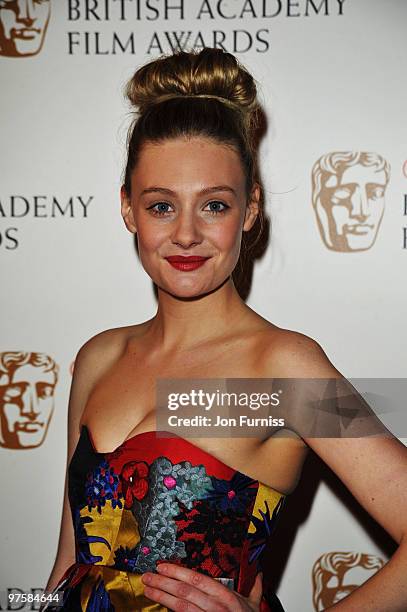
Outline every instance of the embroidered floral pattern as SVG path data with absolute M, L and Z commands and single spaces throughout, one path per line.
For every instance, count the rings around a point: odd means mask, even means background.
M 74 514 L 74 524 L 77 547 L 78 552 L 77 556 L 79 562 L 89 564 L 99 563 L 102 559 L 102 557 L 98 555 L 93 555 L 90 551 L 90 544 L 95 543 L 104 543 L 110 551 L 111 548 L 110 544 L 106 539 L 101 536 L 96 536 L 88 535 L 85 528 L 86 524 L 93 522 L 91 517 L 87 516 L 81 516 L 78 508 L 76 508 Z
M 246 534 L 257 489 L 253 480 L 237 472 L 235 476 L 229 481 L 211 477 L 212 489 L 203 500 L 197 501 L 191 510 L 182 507 L 181 511 L 175 518 L 178 528 L 178 540 L 185 542 L 188 567 L 195 568 L 208 575 L 231 575 L 237 578 L 243 542 Z M 232 490 L 235 494 L 229 495 Z M 243 499 L 246 503 L 243 507 Z
M 265 500 L 266 511 L 264 513 L 260 508 L 259 511 L 261 519 L 253 515 L 251 519 L 255 527 L 256 531 L 248 534 L 248 537 L 251 542 L 249 548 L 249 564 L 256 560 L 261 561 L 262 554 L 263 554 L 275 529 L 277 520 L 277 516 L 286 498 L 282 497 L 274 508 L 271 516 L 267 500 Z
M 95 506 L 100 514 L 101 508 L 106 504 L 106 500 L 110 500 L 113 508 L 117 507 L 122 508 L 120 485 L 119 477 L 109 465 L 108 461 L 104 461 L 88 475 L 86 485 L 86 494 L 89 512 Z
M 148 474 L 148 482 L 145 493 L 139 499 L 134 494 L 130 508 L 137 521 L 140 534 L 140 542 L 132 549 L 119 547 L 115 552 L 115 569 L 126 569 L 130 567 L 136 572 L 155 571 L 156 562 L 161 559 L 176 558 L 182 558 L 186 556 L 184 543 L 177 536 L 177 527 L 174 517 L 180 512 L 180 503 L 191 509 L 194 502 L 207 496 L 212 489 L 212 483 L 203 466 L 192 466 L 188 460 L 175 464 L 165 457 L 160 457 L 153 461 L 148 471 L 144 470 L 140 477 L 140 461 L 138 465 L 138 479 L 144 478 L 144 473 Z M 123 490 L 130 485 L 125 480 Z
M 82 609 L 117 611 L 125 600 L 131 609 L 131 596 L 143 596 L 142 592 L 131 594 L 117 589 L 117 575 L 114 570 L 140 574 L 146 571 L 156 571 L 157 564 L 164 560 L 186 566 L 213 577 L 233 579 L 236 589 L 243 594 L 248 591 L 276 525 L 276 519 L 285 497 L 261 483 L 221 463 L 217 466 L 213 457 L 182 439 L 169 445 L 146 432 L 110 453 L 96 453 L 83 427 L 82 437 L 69 467 L 69 495 L 76 540 L 76 564 L 78 568 L 68 579 L 62 610 Z M 85 572 L 92 574 L 94 564 L 98 564 L 98 568 L 83 590 Z M 209 466 L 224 477 L 220 478 L 208 473 Z M 176 461 L 171 461 L 171 450 L 175 449 Z M 159 454 L 164 447 L 168 455 Z M 179 460 L 186 455 L 191 461 Z M 249 532 L 250 523 L 255 529 Z
M 148 492 L 148 479 L 149 467 L 147 463 L 143 461 L 139 461 L 137 462 L 133 461 L 125 464 L 122 469 L 120 476 L 122 485 L 122 490 L 125 501 L 125 509 L 131 508 L 134 500 L 142 500 Z
M 207 499 L 213 505 L 219 508 L 223 513 L 230 509 L 236 513 L 245 513 L 248 505 L 252 501 L 256 494 L 257 489 L 251 485 L 256 485 L 256 481 L 237 471 L 231 480 L 223 480 L 212 477 L 213 491 L 208 493 Z

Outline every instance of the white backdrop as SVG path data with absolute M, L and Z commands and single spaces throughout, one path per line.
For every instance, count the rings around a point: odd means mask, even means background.
M 256 264 L 248 305 L 276 324 L 315 337 L 336 367 L 347 377 L 405 377 L 407 332 L 403 319 L 407 304 L 405 284 L 407 175 L 402 169 L 407 156 L 406 89 L 405 73 L 407 3 L 402 0 L 228 0 L 114 1 L 54 0 L 41 5 L 25 0 L 14 3 L 42 33 L 29 42 L 9 42 L 14 10 L 0 1 L 1 156 L 0 173 L 0 251 L 3 308 L 0 352 L 45 352 L 60 366 L 53 410 L 45 439 L 33 449 L 11 448 L 3 438 L 1 453 L 2 512 L 0 590 L 15 587 L 26 591 L 45 586 L 56 552 L 63 493 L 66 447 L 66 420 L 71 364 L 78 349 L 89 337 L 104 329 L 136 323 L 154 315 L 156 304 L 151 283 L 135 255 L 132 237 L 126 232 L 120 216 L 119 193 L 129 115 L 121 90 L 136 68 L 162 52 L 169 52 L 176 36 L 189 47 L 221 40 L 255 74 L 268 120 L 268 130 L 261 146 L 261 165 L 272 229 L 271 243 L 264 258 Z M 280 537 L 274 557 L 286 559 L 277 592 L 287 612 L 313 612 L 312 566 L 320 556 L 335 551 L 365 553 L 386 560 L 393 542 L 376 529 L 341 486 L 316 462 L 310 465 L 288 504 L 285 535 Z M 370 152 L 381 156 L 390 166 L 390 179 L 380 200 L 384 210 L 375 241 L 364 250 L 330 250 L 323 242 L 312 205 L 311 168 L 321 156 L 335 151 Z M 306 507 L 299 516 L 297 507 L 302 500 Z M 356 583 L 369 576 L 361 570 Z M 1 384 L 8 384 L 4 373 Z

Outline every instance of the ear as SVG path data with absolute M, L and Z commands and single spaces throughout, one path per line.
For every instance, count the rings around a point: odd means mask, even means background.
M 246 208 L 245 217 L 243 227 L 243 231 L 249 231 L 252 227 L 259 213 L 259 205 L 261 194 L 261 188 L 258 182 L 254 183 Z
M 123 218 L 125 224 L 128 230 L 132 233 L 137 233 L 137 230 L 134 218 L 133 210 L 132 208 L 130 199 L 123 184 L 120 191 L 121 205 L 121 214 Z

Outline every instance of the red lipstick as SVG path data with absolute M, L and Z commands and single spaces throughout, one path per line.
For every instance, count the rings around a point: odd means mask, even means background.
M 173 256 L 169 256 L 165 258 L 173 267 L 181 271 L 191 271 L 197 269 L 205 263 L 209 257 L 195 256 L 185 256 L 175 255 Z

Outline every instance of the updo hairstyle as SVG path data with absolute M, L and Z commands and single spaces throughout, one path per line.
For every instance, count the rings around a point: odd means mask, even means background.
M 127 195 L 131 198 L 131 175 L 137 163 L 142 146 L 147 142 L 158 142 L 181 137 L 199 136 L 233 147 L 240 157 L 246 180 L 246 191 L 247 203 L 254 181 L 259 180 L 255 137 L 260 108 L 257 98 L 257 90 L 254 78 L 240 63 L 235 56 L 220 49 L 206 47 L 198 52 L 180 51 L 168 56 L 164 55 L 140 67 L 127 84 L 125 93 L 135 111 L 135 117 L 129 129 L 127 141 L 127 160 L 125 168 L 123 185 Z M 239 261 L 233 273 L 233 280 L 238 283 L 247 262 L 264 229 L 264 205 L 262 192 L 258 216 L 251 230 L 243 232 Z

